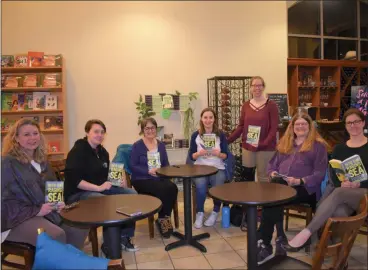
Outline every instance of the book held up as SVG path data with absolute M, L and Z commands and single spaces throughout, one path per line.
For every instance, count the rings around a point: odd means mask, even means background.
M 261 131 L 261 127 L 257 126 L 249 125 L 248 128 L 247 138 L 246 143 L 250 144 L 254 144 L 258 145 Z
M 110 164 L 108 176 L 108 181 L 110 181 L 113 186 L 121 186 L 122 183 L 125 177 L 125 173 L 124 164 L 120 163 L 116 163 L 112 162 Z
M 148 169 L 150 170 L 154 168 L 161 168 L 160 153 L 158 152 L 147 152 Z
M 367 172 L 361 159 L 359 155 L 354 155 L 342 161 L 335 159 L 330 160 L 329 162 L 331 166 L 335 172 L 337 176 L 340 181 L 345 181 L 343 180 L 347 179 L 351 182 L 356 182 L 356 181 L 360 182 L 366 180 L 367 180 Z
M 64 182 L 62 181 L 46 181 L 45 184 L 45 202 L 48 203 L 58 203 L 63 202 Z

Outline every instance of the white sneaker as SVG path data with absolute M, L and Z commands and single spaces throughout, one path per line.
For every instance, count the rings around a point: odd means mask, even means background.
M 208 217 L 204 223 L 204 225 L 208 227 L 212 226 L 216 223 L 218 215 L 218 213 L 213 211 L 212 212 L 209 217 Z
M 196 229 L 200 229 L 203 225 L 204 213 L 202 212 L 198 212 L 196 215 L 196 220 L 194 224 L 194 226 Z

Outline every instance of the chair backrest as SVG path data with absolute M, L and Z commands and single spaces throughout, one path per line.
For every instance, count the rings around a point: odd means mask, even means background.
M 117 147 L 117 151 L 115 156 L 112 161 L 113 162 L 120 163 L 124 164 L 124 168 L 126 172 L 130 175 L 131 175 L 131 172 L 129 164 L 130 157 L 132 148 L 132 144 L 122 144 Z
M 49 163 L 54 171 L 58 179 L 58 180 L 63 181 L 65 180 L 64 172 L 65 172 L 66 163 L 66 159 L 62 159 L 58 160 L 49 160 Z
M 367 217 L 368 205 L 368 193 L 361 199 L 359 210 L 357 211 L 357 215 L 349 217 L 339 217 L 329 218 L 322 234 L 322 236 L 313 259 L 312 269 L 314 270 L 321 269 L 324 258 L 327 254 L 333 256 L 334 258 L 330 269 L 343 269 L 346 264 L 349 255 L 359 230 Z M 335 243 L 329 244 L 332 237 L 334 237 Z

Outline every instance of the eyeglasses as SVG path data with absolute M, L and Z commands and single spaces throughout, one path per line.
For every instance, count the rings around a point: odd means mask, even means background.
M 310 124 L 306 123 L 294 123 L 294 126 L 307 126 Z
M 145 126 L 144 131 L 148 132 L 149 131 L 155 131 L 156 129 L 157 128 L 153 126 L 151 127 L 146 127 Z
M 354 126 L 359 124 L 363 121 L 361 120 L 357 120 L 353 121 L 345 122 L 345 125 L 348 126 L 353 126 L 354 124 Z
M 251 85 L 251 87 L 258 88 L 262 88 L 263 86 L 263 84 L 257 85 L 253 84 L 255 85 Z

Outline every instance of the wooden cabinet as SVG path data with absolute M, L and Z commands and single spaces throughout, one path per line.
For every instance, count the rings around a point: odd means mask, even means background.
M 66 116 L 65 75 L 63 62 L 62 66 L 42 67 L 2 67 L 2 86 L 1 90 L 2 110 L 1 109 L 2 124 L 1 137 L 3 138 L 7 133 L 7 127 L 4 121 L 8 121 L 9 125 L 22 117 L 32 117 L 39 122 L 41 130 L 45 137 L 48 148 L 49 159 L 57 159 L 64 158 L 68 150 L 68 142 Z M 17 100 L 20 96 L 24 99 L 24 96 L 32 96 L 33 99 L 35 92 L 39 92 L 42 97 L 42 94 L 56 96 L 57 98 L 57 107 L 52 109 L 42 109 L 36 110 L 35 108 L 31 109 L 18 108 L 14 108 L 8 103 L 19 104 L 24 101 L 24 107 L 27 101 L 25 100 Z M 37 86 L 28 87 L 24 87 L 24 83 L 20 82 L 17 87 L 7 87 L 5 82 L 7 77 L 15 77 L 24 78 L 28 75 L 36 75 L 37 79 L 41 76 L 54 76 L 55 74 L 60 81 L 56 86 L 49 86 L 44 83 L 37 82 Z M 45 124 L 49 125 L 45 119 L 57 120 L 59 129 L 51 125 L 46 127 Z M 13 101 L 9 102 L 9 96 L 13 96 Z M 8 101 L 3 101 L 6 94 Z M 62 121 L 62 126 L 60 129 L 60 121 Z M 34 103 L 32 100 L 28 102 Z M 45 102 L 48 100 L 45 97 Z
M 316 108 L 316 120 L 336 120 L 341 118 L 343 112 L 350 107 L 350 88 L 354 85 L 364 85 L 368 83 L 368 62 L 359 61 L 337 60 L 298 59 L 288 59 L 288 89 L 289 105 L 291 113 L 295 111 L 296 108 L 301 107 L 308 106 Z

